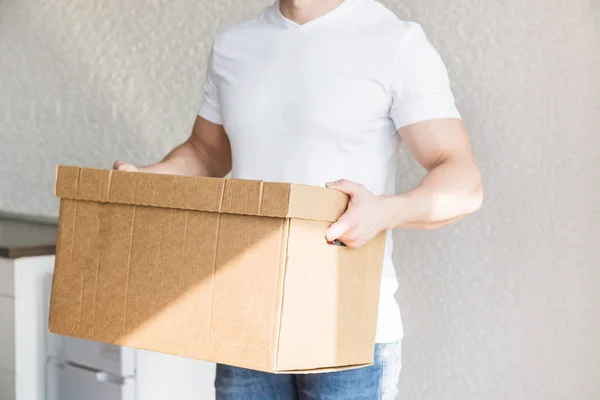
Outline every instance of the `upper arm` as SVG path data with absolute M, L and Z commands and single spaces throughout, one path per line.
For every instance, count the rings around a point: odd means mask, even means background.
M 212 168 L 216 170 L 218 174 L 224 175 L 230 171 L 231 167 L 231 151 L 229 139 L 224 128 L 221 113 L 221 100 L 219 90 L 219 76 L 215 65 L 214 46 L 209 55 L 204 86 L 204 98 L 194 125 L 189 141 L 195 151 L 201 155 L 203 159 L 210 163 Z
M 400 129 L 399 133 L 408 150 L 422 166 L 429 170 L 434 168 L 441 163 L 449 159 L 452 159 L 463 162 L 475 162 L 470 143 L 465 127 L 460 119 L 452 118 L 448 119 L 438 119 L 428 120 L 409 125 Z
M 224 176 L 231 170 L 232 162 L 230 142 L 223 126 L 210 121 L 199 115 L 195 121 L 191 135 L 188 142 L 195 152 L 204 162 L 206 167 L 211 171 L 214 176 Z
M 401 41 L 396 63 L 391 73 L 390 84 L 391 101 L 390 116 L 408 149 L 425 168 L 430 169 L 447 157 L 469 156 L 471 152 L 468 138 L 453 96 L 447 71 L 441 56 L 430 42 L 419 24 L 411 24 Z

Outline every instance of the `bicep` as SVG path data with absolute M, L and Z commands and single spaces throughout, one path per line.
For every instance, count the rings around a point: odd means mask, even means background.
M 440 55 L 430 42 L 420 26 L 414 24 L 402 41 L 399 62 L 392 75 L 391 88 L 392 100 L 390 108 L 390 116 L 406 146 L 416 160 L 429 171 L 450 158 L 464 160 L 472 158 L 471 150 L 466 131 L 455 103 L 446 68 Z
M 231 168 L 231 149 L 229 139 L 223 126 L 210 121 L 198 115 L 195 121 L 191 135 L 188 141 L 193 147 L 196 152 L 204 159 L 214 166 L 222 173 L 226 174 Z
M 197 116 L 189 142 L 206 157 L 231 158 L 230 143 L 224 127 L 221 112 L 221 99 L 219 87 L 219 76 L 216 61 L 215 47 L 213 46 L 209 55 L 204 86 L 204 98 Z
M 191 134 L 190 140 L 197 144 L 201 144 L 213 148 L 219 148 L 226 144 L 229 146 L 229 141 L 225 130 L 223 126 L 219 124 L 210 121 L 201 116 L 197 116 Z
M 463 122 L 457 118 L 447 118 L 445 119 L 436 119 L 424 121 L 405 126 L 398 131 L 405 145 L 409 151 L 422 166 L 428 170 L 430 170 L 449 158 L 470 162 L 474 160 L 470 142 Z

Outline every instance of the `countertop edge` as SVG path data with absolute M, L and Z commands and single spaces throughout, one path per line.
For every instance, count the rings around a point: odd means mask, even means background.
M 49 217 L 42 217 L 31 215 L 24 215 L 4 212 L 0 210 L 0 258 L 9 259 L 54 255 L 56 251 L 56 236 L 58 227 L 56 220 Z

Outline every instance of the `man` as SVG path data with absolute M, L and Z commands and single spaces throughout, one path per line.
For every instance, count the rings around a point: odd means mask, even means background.
M 374 0 L 280 0 L 254 19 L 227 29 L 216 38 L 210 57 L 205 86 L 205 97 L 190 138 L 171 152 L 162 162 L 142 168 L 120 161 L 115 162 L 115 169 L 172 174 L 223 177 L 230 172 L 234 178 L 322 185 L 347 193 L 351 199 L 347 212 L 324 233 L 329 241 L 337 239 L 352 248 L 361 246 L 382 231 L 394 228 L 436 228 L 457 220 L 479 208 L 482 202 L 481 178 L 466 133 L 455 104 L 444 64 L 418 24 L 398 20 L 392 13 Z M 221 365 L 217 366 L 216 389 L 217 400 L 394 399 L 400 366 L 401 317 L 394 297 L 398 284 L 392 261 L 392 235 L 388 235 L 381 291 L 374 365 L 357 370 L 311 375 L 274 375 Z M 393 195 L 396 151 L 400 139 L 428 172 L 416 188 L 404 194 Z

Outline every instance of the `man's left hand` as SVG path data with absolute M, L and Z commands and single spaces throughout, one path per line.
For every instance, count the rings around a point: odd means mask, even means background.
M 378 196 L 372 193 L 361 184 L 345 180 L 339 180 L 325 185 L 329 188 L 338 190 L 349 195 L 350 199 L 347 211 L 333 224 L 329 228 L 326 233 L 327 240 L 331 242 L 338 240 L 345 244 L 347 247 L 356 248 L 363 246 L 381 232 L 387 229 L 392 215 L 392 210 L 390 210 L 390 203 L 386 201 L 386 197 Z

